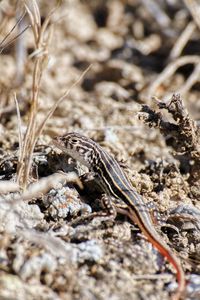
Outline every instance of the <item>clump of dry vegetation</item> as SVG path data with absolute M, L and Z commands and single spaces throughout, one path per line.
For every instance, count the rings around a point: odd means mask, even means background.
M 168 145 L 172 147 L 174 151 L 173 154 L 180 163 L 179 167 L 183 173 L 187 173 L 190 177 L 188 179 L 191 185 L 196 184 L 194 185 L 200 186 L 200 146 L 199 142 L 200 132 L 199 128 L 196 122 L 192 119 L 191 119 L 184 106 L 179 94 L 177 95 L 173 95 L 169 103 L 158 101 L 157 104 L 158 108 L 161 110 L 165 109 L 172 117 L 174 122 L 170 122 L 164 119 L 161 113 L 157 113 L 151 109 L 148 105 L 143 105 L 141 111 L 148 114 L 148 117 L 145 118 L 145 122 L 151 127 L 159 128 L 161 133 L 165 138 Z M 198 201 L 199 199 L 198 195 L 193 195 L 196 197 Z
M 156 202 L 157 210 L 166 214 L 166 223 L 157 230 L 163 231 L 163 238 L 179 255 L 188 279 L 188 299 L 198 299 L 200 291 L 200 147 L 199 143 L 200 87 L 200 55 L 199 42 L 200 26 L 199 17 L 200 5 L 197 0 L 183 1 L 124 1 L 120 0 L 106 1 L 11 1 L 0 1 L 0 128 L 1 132 L 0 147 L 0 292 L 0 299 L 37 299 L 39 294 L 41 299 L 142 299 L 170 299 L 170 294 L 175 288 L 175 279 L 170 273 L 170 267 L 129 222 L 121 215 L 114 221 L 96 219 L 75 223 L 76 218 L 83 214 L 102 209 L 99 205 L 99 191 L 89 182 L 83 181 L 85 170 L 63 154 L 54 149 L 51 143 L 52 137 L 72 131 L 80 132 L 96 140 L 118 159 L 137 191 L 144 197 L 144 202 Z

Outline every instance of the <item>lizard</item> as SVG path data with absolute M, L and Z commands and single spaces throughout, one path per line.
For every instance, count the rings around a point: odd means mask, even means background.
M 182 299 L 186 284 L 184 271 L 177 256 L 172 251 L 166 243 L 162 239 L 154 227 L 151 217 L 147 209 L 145 209 L 145 204 L 142 197 L 133 187 L 130 181 L 114 157 L 105 150 L 97 143 L 91 139 L 77 133 L 72 132 L 62 136 L 58 136 L 53 139 L 53 144 L 58 148 L 87 167 L 94 175 L 96 180 L 101 187 L 105 194 L 102 198 L 103 203 L 109 212 L 109 214 L 115 217 L 117 213 L 125 214 L 132 221 L 137 224 L 139 228 L 146 237 L 149 242 L 171 263 L 176 271 L 176 276 L 178 284 L 178 288 L 171 298 L 174 300 Z

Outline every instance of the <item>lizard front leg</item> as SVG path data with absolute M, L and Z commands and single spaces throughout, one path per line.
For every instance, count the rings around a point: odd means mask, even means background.
M 80 216 L 70 222 L 69 225 L 74 225 L 78 223 L 82 222 L 89 219 L 89 220 L 98 217 L 102 217 L 102 219 L 103 221 L 112 219 L 113 220 L 116 218 L 117 212 L 114 205 L 113 204 L 110 196 L 105 195 L 107 194 L 102 194 L 102 196 L 100 200 L 102 207 L 103 205 L 104 210 L 102 211 L 95 212 L 85 215 Z
M 98 177 L 95 172 L 90 171 L 90 172 L 84 174 L 80 176 L 80 179 L 82 183 L 84 188 L 83 191 L 78 188 L 79 192 L 84 194 L 85 195 L 83 196 L 88 198 L 88 195 L 93 195 L 93 197 L 96 197 L 96 195 L 100 196 L 99 203 L 100 201 L 101 206 L 103 209 L 103 211 L 99 211 L 90 213 L 89 214 L 78 217 L 70 222 L 69 225 L 73 225 L 77 224 L 86 220 L 90 220 L 96 217 L 102 217 L 104 221 L 105 220 L 110 219 L 115 219 L 117 213 L 114 205 L 113 202 L 114 199 L 110 196 L 105 194 L 104 192 L 102 195 L 102 189 L 100 184 L 99 183 Z

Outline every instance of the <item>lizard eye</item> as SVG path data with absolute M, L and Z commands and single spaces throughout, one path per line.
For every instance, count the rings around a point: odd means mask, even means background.
M 70 141 L 72 141 L 72 143 L 77 143 L 78 141 L 78 140 L 74 138 Z

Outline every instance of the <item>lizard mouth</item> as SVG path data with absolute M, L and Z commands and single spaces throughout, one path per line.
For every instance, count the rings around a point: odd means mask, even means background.
M 57 137 L 56 137 L 52 139 L 52 144 L 58 148 L 59 149 L 65 152 L 66 152 L 66 146 L 62 143 L 64 142 L 60 141 L 61 140 Z

